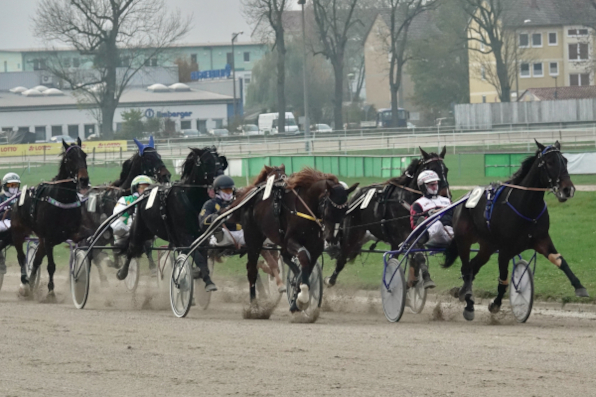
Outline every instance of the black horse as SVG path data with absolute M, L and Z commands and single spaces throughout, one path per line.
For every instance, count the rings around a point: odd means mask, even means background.
M 412 231 L 409 217 L 410 213 L 409 208 L 422 194 L 418 191 L 417 181 L 418 175 L 425 170 L 432 170 L 440 177 L 439 188 L 439 195 L 450 196 L 449 185 L 447 179 L 448 169 L 443 162 L 446 152 L 445 146 L 440 154 L 426 152 L 420 148 L 422 158 L 413 160 L 403 174 L 399 177 L 391 179 L 383 184 L 377 184 L 361 188 L 350 200 L 350 206 L 357 205 L 344 219 L 340 236 L 339 253 L 335 248 L 330 249 L 332 256 L 336 258 L 336 267 L 332 275 L 324 280 L 327 286 L 334 286 L 338 276 L 347 262 L 354 259 L 360 252 L 367 230 L 377 239 L 390 244 L 392 250 L 396 250 Z M 376 190 L 369 203 L 364 209 L 360 209 L 360 203 L 367 194 L 371 188 Z M 426 266 L 424 255 L 416 254 L 412 263 L 416 266 Z M 417 274 L 412 271 L 410 278 Z
M 33 188 L 22 192 L 21 200 L 13 205 L 13 210 L 11 230 L 13 244 L 17 250 L 18 260 L 21 267 L 21 284 L 20 292 L 26 296 L 29 292 L 29 281 L 26 271 L 26 256 L 23 250 L 23 244 L 26 238 L 33 232 L 39 239 L 39 245 L 33 264 L 31 279 L 35 279 L 44 256 L 48 257 L 49 288 L 48 296 L 49 300 L 55 299 L 53 276 L 56 268 L 53 256 L 53 247 L 69 239 L 76 243 L 92 234 L 92 230 L 81 228 L 81 203 L 78 193 L 85 193 L 89 186 L 89 179 L 87 171 L 86 155 L 81 147 L 81 140 L 77 138 L 77 143 L 69 146 L 63 141 L 64 150 L 58 174 L 52 182 L 42 183 Z
M 347 209 L 348 195 L 359 185 L 357 184 L 346 190 L 334 175 L 322 173 L 313 169 L 307 168 L 290 176 L 287 181 L 286 192 L 282 186 L 267 199 L 263 201 L 263 192 L 257 194 L 233 215 L 234 219 L 239 219 L 242 225 L 248 254 L 247 271 L 251 303 L 256 299 L 257 263 L 264 241 L 268 238 L 275 244 L 281 247 L 281 254 L 286 264 L 291 267 L 295 274 L 299 274 L 300 270 L 291 259 L 296 256 L 301 266 L 300 294 L 297 289 L 290 310 L 294 312 L 307 309 L 310 297 L 310 284 L 309 280 L 313 267 L 324 248 L 324 241 L 335 244 L 337 236 L 334 232 L 344 216 Z M 244 199 L 240 196 L 230 208 L 236 207 Z
M 131 259 L 142 255 L 144 242 L 156 236 L 169 242 L 170 247 L 188 247 L 200 235 L 199 214 L 204 203 L 210 199 L 208 190 L 217 176 L 222 174 L 227 167 L 227 161 L 225 156 L 218 156 L 215 147 L 206 147 L 202 149 L 192 148 L 182 167 L 182 176 L 180 181 L 168 187 L 158 187 L 159 191 L 154 204 L 147 210 L 146 201 L 138 205 L 130 233 L 130 237 L 124 265 L 116 275 L 121 280 L 126 278 Z M 205 282 L 209 276 L 206 265 L 202 270 Z M 207 262 L 195 256 L 195 263 L 203 265 Z M 194 255 L 201 255 L 197 251 Z
M 123 163 L 119 179 L 107 186 L 93 187 L 90 191 L 90 196 L 94 196 L 95 207 L 93 212 L 89 211 L 86 206 L 83 210 L 83 226 L 95 230 L 111 215 L 118 200 L 123 196 L 129 194 L 132 180 L 139 175 L 147 175 L 159 183 L 170 183 L 171 174 L 154 146 L 153 136 L 151 137 L 147 146 L 134 139 L 139 151 Z M 93 261 L 99 270 L 102 281 L 106 280 L 100 265 L 101 261 L 108 256 L 105 252 L 98 250 L 93 250 Z M 101 246 L 113 244 L 114 239 L 109 228 L 97 243 Z M 153 262 L 151 251 L 151 240 L 145 243 L 145 252 L 151 264 Z M 119 267 L 119 257 L 115 256 L 115 267 Z
M 444 267 L 452 266 L 459 255 L 462 262 L 461 272 L 465 283 L 459 291 L 460 300 L 465 300 L 467 304 L 463 314 L 468 321 L 474 319 L 474 302 L 472 294 L 472 284 L 475 276 L 492 254 L 498 250 L 499 276 L 498 295 L 489 306 L 490 311 L 494 313 L 498 312 L 508 285 L 508 266 L 510 259 L 526 250 L 532 249 L 543 255 L 564 272 L 575 289 L 576 296 L 587 297 L 588 293 L 571 270 L 563 257 L 556 250 L 549 234 L 549 216 L 544 199 L 544 191 L 552 191 L 561 203 L 573 197 L 575 189 L 567 170 L 567 161 L 560 151 L 560 145 L 558 141 L 552 146 L 546 147 L 536 141 L 538 148 L 536 154 L 524 160 L 521 167 L 507 184 L 498 188 L 487 207 L 487 196 L 482 196 L 475 208 L 457 207 L 454 216 L 454 239 L 445 254 L 446 258 Z M 470 246 L 475 243 L 479 243 L 480 247 L 476 256 L 470 261 Z

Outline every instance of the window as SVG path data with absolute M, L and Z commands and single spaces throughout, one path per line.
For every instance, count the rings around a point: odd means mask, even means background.
M 532 36 L 532 47 L 542 47 L 542 34 L 540 33 L 533 33 Z
M 4 72 L 7 72 L 8 71 L 7 62 L 8 61 L 4 61 Z
M 44 126 L 36 126 L 35 129 L 35 140 L 38 141 L 45 141 L 46 139 L 46 127 Z
M 197 64 L 197 54 L 191 54 L 191 64 Z
M 150 59 L 146 59 L 144 62 L 144 66 L 148 67 L 149 65 L 150 67 Z
M 230 52 L 229 51 L 226 55 L 227 64 L 231 66 L 234 66 L 233 54 Z
M 79 126 L 77 125 L 68 125 L 68 134 L 71 138 L 76 139 L 79 137 Z
M 40 70 L 46 70 L 46 61 L 45 59 L 41 59 L 40 62 Z
M 483 95 L 482 98 L 482 103 L 486 103 L 486 95 Z
M 589 86 L 590 84 L 590 78 L 589 74 L 571 74 L 569 75 L 570 79 L 570 86 Z
M 66 68 L 70 68 L 71 66 L 71 62 L 70 58 L 64 58 L 64 67 Z
M 78 58 L 73 58 L 73 67 L 75 68 L 79 68 L 80 66 L 80 59 Z
M 244 52 L 243 57 L 244 55 L 244 62 L 250 62 L 250 52 Z
M 191 129 L 191 121 L 189 120 L 182 120 L 181 123 L 181 129 L 184 130 Z
M 481 78 L 482 80 L 486 80 L 486 74 L 485 67 L 483 66 L 481 66 Z
M 521 33 L 523 34 L 519 34 L 519 47 L 529 47 L 529 37 L 527 33 Z
M 549 46 L 554 46 L 558 45 L 558 36 L 557 32 L 552 32 L 548 33 L 548 42 Z
M 90 135 L 95 134 L 95 125 L 93 124 L 87 124 L 85 125 L 84 126 L 84 134 L 85 138 L 88 138 Z
M 62 127 L 63 126 L 59 125 L 57 126 L 52 126 L 51 128 L 51 132 L 52 136 L 58 136 L 63 134 Z
M 558 66 L 558 62 L 550 62 L 549 67 L 549 72 L 550 76 L 558 76 L 559 74 Z
M 520 66 L 520 76 L 523 77 L 530 77 L 530 64 L 526 63 L 522 63 Z
M 534 63 L 533 66 L 533 76 L 536 77 L 543 77 L 543 64 L 541 63 Z
M 568 36 L 572 37 L 583 36 L 587 36 L 588 34 L 588 29 L 568 29 Z
M 207 131 L 206 120 L 197 120 L 197 130 L 198 130 L 202 133 L 207 133 Z
M 223 119 L 215 119 L 213 120 L 215 124 L 215 128 L 218 129 L 223 127 Z
M 121 66 L 124 67 L 130 67 L 130 58 L 128 57 L 122 57 L 121 60 Z
M 151 61 L 151 66 L 154 67 L 158 66 L 158 62 L 157 58 L 152 58 Z
M 588 58 L 588 44 L 586 43 L 575 43 L 573 44 L 569 44 L 568 49 L 569 47 L 569 60 L 587 60 Z

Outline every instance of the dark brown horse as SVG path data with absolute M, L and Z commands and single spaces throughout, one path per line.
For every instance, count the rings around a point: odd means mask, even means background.
M 264 241 L 268 238 L 275 244 L 281 247 L 281 254 L 285 263 L 295 270 L 296 274 L 300 273 L 292 261 L 293 256 L 297 258 L 301 266 L 301 279 L 300 292 L 297 290 L 290 308 L 292 312 L 306 309 L 310 298 L 309 279 L 313 266 L 323 251 L 325 240 L 331 243 L 335 242 L 337 236 L 335 232 L 344 215 L 347 208 L 348 195 L 356 188 L 357 184 L 346 190 L 334 175 L 322 173 L 313 169 L 308 168 L 289 176 L 286 187 L 277 187 L 270 197 L 263 201 L 264 190 L 260 192 L 243 205 L 234 215 L 234 219 L 239 219 L 242 225 L 248 253 L 247 274 L 250 290 L 251 303 L 256 299 L 257 263 Z
M 492 209 L 486 217 L 487 199 L 484 195 L 474 208 L 457 207 L 454 217 L 454 240 L 447 249 L 444 267 L 450 267 L 459 255 L 462 262 L 461 272 L 465 283 L 459 291 L 460 300 L 465 300 L 467 304 L 463 314 L 468 321 L 474 319 L 474 302 L 472 294 L 472 285 L 474 278 L 480 269 L 489 259 L 492 254 L 498 250 L 499 276 L 498 295 L 489 306 L 490 311 L 494 313 L 498 312 L 508 285 L 508 264 L 512 258 L 526 250 L 532 249 L 543 255 L 565 273 L 579 297 L 587 297 L 588 293 L 579 280 L 573 273 L 564 258 L 557 251 L 549 234 L 550 219 L 544 198 L 545 191 L 552 191 L 561 203 L 573 197 L 575 189 L 567 170 L 567 161 L 560 151 L 560 145 L 558 141 L 552 146 L 547 147 L 537 142 L 538 149 L 535 155 L 527 158 L 508 184 L 514 186 L 501 186 L 492 199 Z M 470 261 L 470 246 L 475 243 L 479 243 L 480 247 L 476 256 Z
M 439 177 L 439 195 L 450 196 L 449 185 L 447 179 L 448 169 L 443 162 L 446 152 L 445 146 L 440 154 L 426 152 L 420 148 L 422 158 L 412 160 L 410 164 L 400 177 L 393 178 L 383 184 L 372 185 L 361 188 L 350 200 L 350 206 L 357 206 L 344 218 L 338 253 L 336 247 L 332 248 L 331 254 L 336 258 L 336 267 L 332 275 L 324 281 L 328 287 L 335 285 L 338 276 L 348 261 L 352 260 L 359 254 L 364 241 L 367 230 L 378 240 L 383 241 L 391 245 L 391 250 L 397 250 L 402 242 L 407 238 L 411 231 L 409 206 L 421 197 L 417 184 L 418 175 L 425 170 L 433 170 Z M 372 188 L 375 192 L 366 208 L 361 209 L 359 204 Z M 426 266 L 423 254 L 414 255 L 413 265 L 418 266 Z M 411 267 L 413 277 L 415 269 Z
M 33 264 L 31 279 L 38 277 L 37 273 L 44 256 L 48 257 L 49 288 L 48 299 L 55 299 L 53 276 L 56 268 L 53 256 L 53 247 L 69 239 L 76 243 L 92 234 L 92 230 L 81 229 L 81 203 L 77 192 L 85 193 L 89 186 L 89 179 L 87 171 L 86 156 L 81 147 L 81 141 L 77 138 L 77 144 L 68 145 L 63 141 L 64 150 L 58 174 L 52 182 L 39 184 L 35 188 L 21 192 L 25 199 L 20 206 L 21 200 L 13 206 L 13 210 L 11 230 L 13 243 L 17 251 L 18 259 L 21 269 L 21 284 L 20 292 L 26 295 L 29 291 L 29 282 L 26 271 L 26 257 L 23 251 L 23 244 L 26 238 L 33 232 L 39 239 L 39 245 Z

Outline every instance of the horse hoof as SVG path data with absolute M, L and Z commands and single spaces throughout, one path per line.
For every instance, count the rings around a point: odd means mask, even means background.
M 123 267 L 117 272 L 117 276 L 118 280 L 122 281 L 122 280 L 126 279 L 126 278 L 128 274 L 128 269 Z
M 459 300 L 459 294 L 460 288 L 458 287 L 452 287 L 454 288 L 450 289 L 449 294 L 450 295 L 455 298 L 458 298 Z
M 324 280 L 325 285 L 328 287 L 333 287 L 335 285 L 335 281 L 332 281 L 331 277 L 326 277 Z
M 301 310 L 297 307 L 296 301 L 293 301 L 291 305 L 290 306 L 290 311 L 292 314 L 297 312 Z
M 21 283 L 18 290 L 19 296 L 24 297 L 29 297 L 31 294 L 31 289 L 29 284 L 25 284 Z
M 496 303 L 492 302 L 490 302 L 488 307 L 489 311 L 494 314 L 498 313 L 500 310 L 501 305 L 497 305 Z
M 587 288 L 582 287 L 581 288 L 577 288 L 575 289 L 575 293 L 577 297 L 589 297 L 589 295 L 586 289 Z
M 310 301 L 309 287 L 305 284 L 301 284 L 300 287 L 301 290 L 297 297 L 296 302 L 296 304 L 299 310 L 303 311 L 307 309 L 309 305 Z
M 468 321 L 470 321 L 474 320 L 475 312 L 464 309 L 463 313 L 463 317 Z
M 56 303 L 57 301 L 54 291 L 49 291 L 47 295 L 43 302 L 46 303 Z

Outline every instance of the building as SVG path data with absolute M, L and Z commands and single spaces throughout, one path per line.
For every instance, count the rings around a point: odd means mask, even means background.
M 596 20 L 596 10 L 588 0 L 502 0 L 503 11 L 501 20 L 505 51 L 509 55 L 505 60 L 511 83 L 511 100 L 515 101 L 518 95 L 531 88 L 538 88 L 594 85 L 594 65 L 595 53 L 592 29 L 581 25 L 581 21 L 587 19 Z M 470 103 L 499 102 L 499 97 L 496 87 L 495 58 L 483 44 L 477 41 L 471 41 L 469 47 Z M 469 28 L 469 38 L 480 37 L 472 21 Z
M 71 92 L 49 89 L 40 94 L 36 93 L 27 96 L 20 93 L 0 92 L 0 128 L 4 131 L 26 131 L 35 133 L 37 141 L 48 141 L 52 136 L 69 135 L 74 138 L 79 137 L 84 140 L 90 135 L 100 131 L 94 115 L 97 110 L 93 105 L 80 105 Z M 191 129 L 207 130 L 226 126 L 228 118 L 233 114 L 233 97 L 192 88 L 177 82 L 169 87 L 157 84 L 153 89 L 133 88 L 126 91 L 122 96 L 114 118 L 114 131 L 120 131 L 123 120 L 122 112 L 132 109 L 140 109 L 147 118 L 157 117 L 172 119 L 176 125 L 176 130 Z
M 592 85 L 590 86 L 572 86 L 562 87 L 540 88 L 530 88 L 520 95 L 520 102 L 552 101 L 553 100 L 584 99 L 596 99 L 596 85 Z
M 17 72 L 22 71 L 22 57 L 20 53 L 15 51 L 7 50 L 0 50 L 0 73 Z

